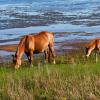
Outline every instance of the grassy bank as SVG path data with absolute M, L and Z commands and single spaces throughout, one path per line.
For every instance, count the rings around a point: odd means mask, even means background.
M 34 64 L 34 67 L 30 68 L 27 64 L 23 64 L 23 65 L 20 69 L 16 70 L 13 69 L 11 64 L 8 64 L 10 63 L 0 65 L 1 66 L 3 66 L 0 69 L 0 100 L 99 100 L 100 98 L 100 62 L 94 63 L 94 60 L 91 58 L 90 60 L 86 61 L 81 57 L 80 59 L 80 56 L 76 56 L 74 57 L 75 59 L 74 60 L 71 58 L 67 56 L 59 56 L 57 59 L 57 64 L 53 65 L 54 64 L 48 64 L 46 65 L 41 63 L 39 64 Z M 6 66 L 7 68 L 4 67 Z

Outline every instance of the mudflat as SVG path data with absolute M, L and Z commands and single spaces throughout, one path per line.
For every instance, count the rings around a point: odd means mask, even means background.
M 85 46 L 87 42 L 88 41 L 83 40 L 79 40 L 73 41 L 68 40 L 68 41 L 59 42 L 55 42 L 55 50 L 57 55 L 62 55 L 66 53 L 73 53 L 78 52 L 76 53 L 81 52 L 85 49 Z M 1 52 L 6 51 L 10 53 L 12 53 L 13 52 L 14 54 L 17 48 L 17 45 L 19 44 L 9 44 L 7 45 L 0 45 L 0 50 L 1 50 L 3 51 Z M 3 62 L 8 61 L 6 60 L 11 60 L 11 56 L 9 54 L 8 58 L 6 55 L 6 57 L 4 56 L 5 57 L 0 57 L 1 58 L 0 61 L 1 63 L 3 58 Z

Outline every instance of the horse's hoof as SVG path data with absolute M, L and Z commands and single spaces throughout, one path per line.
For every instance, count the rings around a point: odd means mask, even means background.
M 16 71 L 18 68 L 19 70 L 19 66 L 15 66 Z
M 56 64 L 55 60 L 54 59 L 53 64 Z

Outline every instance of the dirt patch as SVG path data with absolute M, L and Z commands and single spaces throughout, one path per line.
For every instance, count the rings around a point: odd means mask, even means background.
M 71 41 L 57 42 L 55 44 L 56 50 L 58 54 L 60 53 L 61 54 L 70 53 L 74 52 L 73 53 L 77 51 L 77 52 L 85 50 L 85 46 L 87 43 L 88 42 L 83 40 L 80 40 L 76 41 Z
M 14 45 L 0 45 L 0 50 L 2 50 L 11 52 L 15 52 L 17 48 L 17 44 L 12 44 Z

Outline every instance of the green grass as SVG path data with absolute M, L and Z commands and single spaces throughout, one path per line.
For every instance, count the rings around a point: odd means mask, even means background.
M 69 56 L 64 55 L 62 56 L 57 57 L 57 64 L 53 65 L 54 64 L 42 64 L 42 62 L 39 66 L 36 62 L 33 67 L 27 67 L 30 65 L 23 63 L 23 64 L 20 69 L 16 70 L 13 68 L 11 63 L 9 63 L 1 64 L 0 71 L 0 100 L 89 100 L 95 100 L 96 97 L 98 100 L 100 99 L 100 61 L 99 61 L 96 63 L 94 63 L 94 61 L 93 57 L 90 57 L 88 61 L 87 59 L 85 62 L 85 58 L 79 55 Z M 74 58 L 74 62 L 72 61 L 71 63 L 71 58 Z

